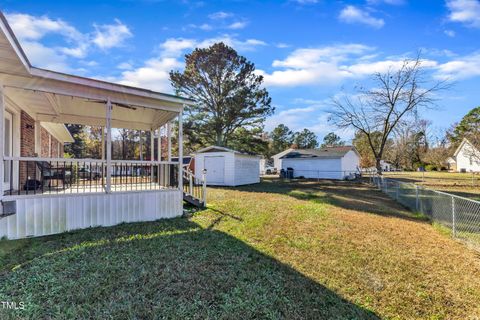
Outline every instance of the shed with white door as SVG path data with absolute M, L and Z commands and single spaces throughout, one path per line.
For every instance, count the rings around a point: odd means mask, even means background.
M 259 166 L 261 157 L 217 146 L 211 146 L 206 148 L 202 149 L 195 153 L 195 174 L 197 178 L 201 178 L 202 172 L 206 168 L 206 177 L 207 185 L 226 186 L 234 186 L 258 183 L 260 182 Z

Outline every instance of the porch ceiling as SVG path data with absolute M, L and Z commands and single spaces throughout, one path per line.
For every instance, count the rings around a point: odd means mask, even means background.
M 28 113 L 38 121 L 60 123 L 67 123 L 98 126 L 106 126 L 106 98 L 101 100 L 94 99 L 75 96 L 69 96 L 46 92 L 33 90 L 16 88 L 6 86 L 5 93 L 9 100 Z M 112 127 L 141 130 L 154 130 L 176 117 L 183 107 L 179 106 L 177 108 L 169 107 L 172 110 L 156 109 L 139 105 L 130 104 L 123 102 L 112 102 Z

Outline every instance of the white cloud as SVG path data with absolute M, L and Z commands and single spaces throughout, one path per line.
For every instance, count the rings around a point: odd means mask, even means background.
M 289 48 L 291 46 L 285 43 L 278 43 L 275 45 L 277 48 L 281 48 L 281 49 L 285 48 Z
M 371 5 L 375 5 L 383 3 L 391 5 L 402 5 L 406 3 L 406 0 L 367 0 L 367 3 Z
M 39 66 L 39 67 L 62 72 L 69 72 L 72 70 L 69 66 L 67 62 L 67 57 L 59 53 L 59 52 L 52 48 L 47 47 L 40 43 L 35 41 L 25 41 L 25 40 L 21 42 L 23 48 L 27 53 L 30 60 L 33 65 Z
M 319 2 L 318 0 L 293 0 L 293 1 L 302 5 L 311 4 L 315 4 Z
M 220 20 L 229 18 L 233 16 L 233 14 L 228 12 L 220 11 L 218 12 L 216 12 L 209 15 L 208 17 L 213 20 Z
M 28 14 L 18 13 L 12 13 L 6 15 L 8 21 L 33 65 L 44 68 L 65 72 L 73 70 L 69 63 L 68 57 L 82 59 L 87 56 L 92 45 L 96 45 L 103 49 L 121 45 L 125 39 L 131 36 L 131 33 L 127 26 L 116 20 L 115 24 L 111 25 L 93 26 L 97 29 L 92 33 L 83 33 L 79 31 L 74 27 L 61 19 L 53 19 L 46 16 L 33 16 Z M 47 46 L 42 43 L 47 37 L 60 37 L 60 40 L 54 42 L 59 44 L 55 46 Z M 78 62 L 81 64 L 86 65 L 83 60 Z M 76 69 L 76 71 L 81 71 L 85 69 Z
M 170 70 L 182 67 L 182 63 L 178 60 L 174 58 L 154 58 L 145 62 L 144 66 L 133 70 L 129 70 L 122 72 L 122 78 L 117 82 L 127 85 L 146 88 L 163 92 L 172 92 L 169 80 L 169 74 Z
M 339 17 L 340 21 L 347 23 L 355 24 L 356 23 L 365 24 L 375 28 L 379 28 L 383 27 L 385 23 L 383 19 L 374 17 L 370 15 L 370 13 L 357 7 L 350 5 L 341 10 Z
M 247 26 L 248 22 L 244 21 L 237 21 L 239 22 L 235 22 L 231 24 L 226 28 L 231 29 L 232 29 L 236 30 L 245 28 Z
M 446 35 L 449 37 L 455 37 L 456 34 L 455 31 L 451 30 L 445 30 L 444 33 Z
M 471 27 L 480 28 L 480 1 L 476 0 L 447 0 L 446 3 L 447 6 L 450 11 L 450 13 L 448 17 L 450 21 L 455 22 L 459 22 Z
M 129 62 L 123 62 L 117 65 L 118 70 L 119 69 L 122 70 L 129 70 L 133 69 L 133 67 L 131 63 Z
M 272 86 L 294 86 L 315 84 L 322 83 L 337 83 L 343 79 L 352 77 L 351 71 L 342 68 L 342 62 L 346 62 L 354 56 L 361 56 L 368 52 L 372 51 L 374 48 L 359 44 L 343 44 L 345 45 L 328 46 L 317 48 L 298 49 L 294 51 L 284 60 L 274 60 L 272 64 L 273 68 L 279 68 L 282 70 L 275 70 L 270 74 L 262 70 L 257 71 L 264 76 L 266 84 Z
M 460 80 L 468 78 L 480 76 L 480 52 L 478 52 L 462 57 L 458 57 L 455 59 L 438 65 L 436 69 L 437 71 L 435 75 L 436 78 L 443 79 Z
M 88 47 L 88 36 L 83 34 L 66 22 L 60 19 L 52 19 L 46 16 L 38 17 L 26 14 L 16 13 L 8 14 L 6 16 L 9 23 L 22 45 L 26 45 L 27 41 L 30 47 L 35 46 L 37 49 L 41 46 L 40 41 L 45 37 L 49 35 L 61 35 L 65 40 L 66 44 L 74 46 L 68 46 L 53 48 L 51 50 L 56 51 L 56 55 L 65 55 L 77 58 L 82 58 L 86 56 Z M 33 61 L 40 61 L 41 66 L 44 66 L 40 59 L 36 59 L 31 52 L 29 58 Z
M 267 45 L 262 41 L 255 39 L 240 40 L 230 35 L 224 35 L 218 37 L 205 39 L 201 41 L 193 39 L 179 38 L 172 38 L 168 39 L 159 45 L 159 49 L 158 56 L 148 60 L 139 68 L 123 71 L 120 78 L 115 80 L 120 83 L 132 86 L 148 88 L 154 90 L 165 92 L 172 92 L 169 77 L 169 71 L 183 68 L 184 64 L 182 57 L 185 51 L 192 50 L 197 47 L 204 48 L 218 42 L 222 42 L 240 51 L 248 51 L 253 50 L 257 47 Z
M 95 29 L 92 42 L 100 48 L 105 50 L 106 49 L 122 46 L 124 45 L 124 41 L 132 36 L 132 34 L 128 27 L 119 20 L 115 18 L 115 24 L 94 25 Z
M 335 85 L 346 79 L 358 79 L 372 74 L 376 72 L 385 72 L 390 69 L 394 70 L 402 66 L 405 57 L 401 56 L 382 59 L 378 59 L 377 54 L 370 54 L 375 48 L 359 44 L 341 44 L 343 45 L 328 46 L 316 48 L 297 49 L 283 60 L 274 60 L 272 64 L 274 70 L 269 73 L 263 70 L 256 71 L 265 77 L 266 85 L 292 87 L 306 85 L 322 84 Z M 424 59 L 421 64 L 427 68 L 435 68 L 439 65 L 435 60 Z

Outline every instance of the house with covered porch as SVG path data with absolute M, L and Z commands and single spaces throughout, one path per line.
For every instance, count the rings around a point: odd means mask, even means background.
M 32 66 L 4 16 L 0 12 L 0 119 L 0 151 L 0 198 L 0 238 L 14 239 L 35 236 L 40 236 L 96 226 L 109 226 L 124 222 L 146 221 L 183 215 L 183 198 L 205 204 L 205 192 L 196 189 L 205 185 L 182 168 L 183 150 L 182 110 L 193 101 L 176 96 L 38 68 Z M 75 124 L 102 127 L 102 155 L 100 159 L 76 159 L 63 157 L 63 144 L 73 141 L 64 124 Z M 115 128 L 124 128 L 149 132 L 155 139 L 151 139 L 151 154 L 148 161 L 112 159 L 112 133 Z M 172 148 L 172 125 L 178 127 L 177 148 Z M 168 144 L 167 151 L 162 153 L 162 140 Z M 178 154 L 172 155 L 172 149 L 178 150 Z

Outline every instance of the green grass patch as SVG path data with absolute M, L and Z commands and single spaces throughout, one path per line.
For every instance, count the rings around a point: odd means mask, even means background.
M 240 317 L 247 319 L 376 319 L 380 318 L 405 319 L 459 319 L 479 315 L 480 284 L 475 254 L 406 210 L 379 192 L 364 185 L 341 182 L 285 182 L 268 180 L 257 185 L 234 188 L 213 188 L 209 190 L 209 209 L 198 212 L 192 211 L 189 217 L 145 223 L 125 224 L 109 228 L 96 228 L 40 238 L 0 242 L 0 301 L 24 302 L 25 310 L 0 309 L 0 319 L 87 318 L 131 319 L 231 319 Z

